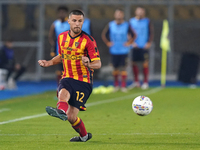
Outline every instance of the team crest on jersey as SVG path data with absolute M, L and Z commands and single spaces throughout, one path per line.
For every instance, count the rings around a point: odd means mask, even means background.
M 75 47 L 78 47 L 79 43 L 80 42 L 75 42 Z

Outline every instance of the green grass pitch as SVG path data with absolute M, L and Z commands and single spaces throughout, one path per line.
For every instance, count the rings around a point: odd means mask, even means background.
M 70 143 L 69 141 L 71 137 L 78 135 L 71 127 L 69 123 L 47 115 L 45 111 L 45 106 L 56 106 L 57 101 L 55 99 L 56 91 L 47 92 L 42 94 L 12 99 L 4 101 L 0 101 L 0 150 L 64 150 L 62 149 L 73 150 L 77 149 L 86 150 L 141 150 L 145 149 L 152 150 L 181 150 L 200 149 L 200 89 L 178 88 L 167 88 L 163 89 L 159 88 L 151 88 L 144 91 L 140 89 L 134 89 L 126 93 L 119 92 L 110 94 L 92 94 L 87 103 L 87 112 L 79 112 L 79 117 L 84 121 L 87 131 L 92 133 L 93 137 L 90 141 L 82 143 Z M 152 100 L 154 107 L 152 112 L 147 116 L 142 117 L 135 114 L 132 109 L 131 105 L 134 98 L 140 95 L 146 95 Z

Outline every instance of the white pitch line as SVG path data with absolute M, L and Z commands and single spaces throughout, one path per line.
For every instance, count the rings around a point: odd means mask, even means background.
M 93 134 L 96 135 L 195 135 L 198 133 L 112 133 L 108 134 L 106 133 L 103 133 L 99 134 Z M 0 136 L 50 136 L 59 135 L 63 136 L 70 135 L 75 135 L 73 134 L 0 134 Z
M 6 108 L 2 108 L 1 110 L 0 108 L 0 113 L 6 111 L 10 111 L 10 109 Z
M 93 102 L 86 105 L 88 107 L 94 106 L 102 104 L 110 103 L 112 102 L 119 101 L 131 98 L 134 99 L 134 97 L 135 97 L 139 95 L 147 95 L 159 92 L 159 91 L 163 89 L 159 87 L 157 88 L 155 88 L 151 90 L 138 93 L 132 94 L 126 96 L 115 98 L 104 100 L 96 102 Z M 14 122 L 22 121 L 24 120 L 36 118 L 45 116 L 49 115 L 47 113 L 43 113 L 41 114 L 29 116 L 24 117 L 11 120 L 0 122 L 0 125 L 5 124 L 11 123 Z
M 43 113 L 43 114 L 34 115 L 32 116 L 28 116 L 24 117 L 11 120 L 0 122 L 0 125 L 14 122 L 21 121 L 29 119 L 37 118 L 40 117 L 47 116 L 47 113 Z

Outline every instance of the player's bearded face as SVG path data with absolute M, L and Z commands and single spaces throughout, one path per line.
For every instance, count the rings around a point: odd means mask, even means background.
M 114 14 L 115 22 L 116 20 L 117 24 L 119 24 L 123 22 L 124 20 L 124 13 L 122 11 L 118 10 L 116 10 Z
M 76 34 L 80 33 L 81 31 L 84 19 L 82 15 L 71 15 L 68 22 L 69 22 L 70 26 L 70 28 L 72 31 L 73 32 Z
M 144 18 L 145 16 L 145 10 L 144 9 L 139 7 L 139 8 L 136 9 L 135 13 L 138 18 Z

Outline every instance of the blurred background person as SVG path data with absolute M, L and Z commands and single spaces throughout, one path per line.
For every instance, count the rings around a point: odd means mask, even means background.
M 107 46 L 109 47 L 109 51 L 111 55 L 111 62 L 113 66 L 114 70 L 113 71 L 114 83 L 115 91 L 117 91 L 120 89 L 119 80 L 119 74 L 121 77 L 121 89 L 124 93 L 125 92 L 127 91 L 126 86 L 126 81 L 127 77 L 126 66 L 127 57 L 130 49 L 130 46 L 134 40 L 135 35 L 129 24 L 129 23 L 124 20 L 124 11 L 121 9 L 116 9 L 114 15 L 115 20 L 108 23 L 108 25 L 103 29 L 102 34 L 102 39 Z
M 132 68 L 134 76 L 134 81 L 129 87 L 129 88 L 140 87 L 139 76 L 139 72 L 138 63 L 140 63 L 141 62 L 143 66 L 143 72 L 144 78 L 143 83 L 141 87 L 143 89 L 147 89 L 149 86 L 148 82 L 149 68 L 148 70 L 149 62 L 149 50 L 151 46 L 153 39 L 153 26 L 150 20 L 150 19 L 145 17 L 145 9 L 142 7 L 137 7 L 135 11 L 135 17 L 131 18 L 129 21 L 132 28 L 135 31 L 136 35 L 137 35 L 135 40 L 132 45 L 133 46 L 132 53 Z
M 57 55 L 58 55 L 58 47 L 57 38 L 59 34 L 66 31 L 70 29 L 70 26 L 68 22 L 68 8 L 65 6 L 59 6 L 57 9 L 58 19 L 54 21 L 50 28 L 49 33 L 49 37 L 48 35 L 50 46 L 51 44 L 51 50 L 50 54 L 52 58 L 53 57 Z M 61 63 L 59 66 L 58 64 L 58 70 L 56 71 L 57 79 L 57 84 L 61 78 L 62 73 L 63 69 L 63 67 Z
M 19 78 L 25 71 L 26 70 L 25 66 L 20 65 L 20 64 L 15 62 L 13 46 L 12 40 L 11 39 L 7 39 L 4 43 L 3 47 L 0 50 L 0 68 L 5 69 L 8 71 L 6 78 L 6 82 L 7 84 L 6 88 L 11 89 L 15 89 L 16 87 L 16 82 Z M 12 78 L 12 74 L 15 73 L 15 74 Z
M 87 34 L 92 35 L 91 24 L 91 20 L 88 18 L 87 17 L 85 13 L 84 13 L 85 17 L 84 15 L 84 20 L 82 28 L 82 31 L 86 32 Z M 83 9 L 81 8 L 77 9 L 79 10 L 83 12 L 84 12 Z
M 92 35 L 91 26 L 91 22 L 89 18 L 84 18 L 84 22 L 82 27 L 82 31 L 86 32 L 87 34 Z

